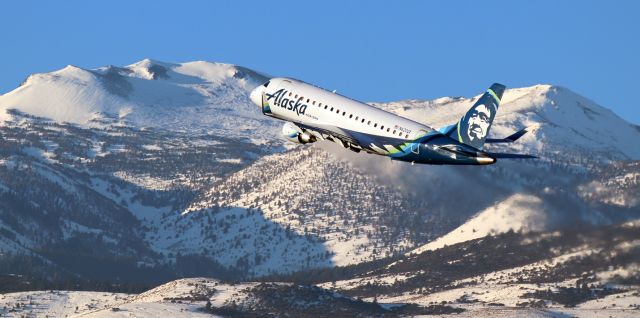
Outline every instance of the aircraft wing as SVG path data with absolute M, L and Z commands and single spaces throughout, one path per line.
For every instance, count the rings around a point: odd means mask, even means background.
M 317 124 L 312 126 L 301 123 L 294 123 L 301 128 L 307 130 L 316 134 L 316 136 L 325 139 L 328 137 L 336 138 L 345 143 L 350 143 L 354 145 L 359 145 L 359 141 L 351 134 L 349 130 L 342 129 L 336 126 L 325 124 Z
M 423 142 L 437 135 L 442 135 L 441 133 L 434 131 L 429 132 L 412 141 L 410 140 L 388 137 L 373 135 L 354 131 L 347 129 L 325 124 L 316 124 L 312 126 L 299 123 L 295 124 L 302 128 L 314 132 L 320 133 L 322 138 L 326 139 L 329 137 L 337 139 L 341 141 L 346 148 L 350 145 L 360 148 L 379 153 L 387 154 L 391 154 L 403 152 L 405 153 L 410 151 L 418 146 L 420 142 Z
M 499 139 L 488 139 L 484 142 L 489 143 L 508 143 L 513 142 L 517 140 L 525 134 L 530 131 L 529 127 L 527 127 L 505 138 Z

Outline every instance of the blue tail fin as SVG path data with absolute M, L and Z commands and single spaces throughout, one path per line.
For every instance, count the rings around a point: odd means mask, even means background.
M 450 137 L 460 142 L 471 146 L 478 149 L 482 149 L 498 109 L 499 104 L 506 87 L 495 82 L 480 98 L 473 106 L 446 134 Z

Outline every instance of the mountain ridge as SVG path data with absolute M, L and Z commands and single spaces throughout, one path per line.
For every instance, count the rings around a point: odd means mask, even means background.
M 14 253 L 30 253 L 61 267 L 61 272 L 95 279 L 99 274 L 62 261 L 63 257 L 96 262 L 101 257 L 130 263 L 110 266 L 115 270 L 135 269 L 150 272 L 155 267 L 161 280 L 182 275 L 214 275 L 221 272 L 230 277 L 254 277 L 313 268 L 353 264 L 401 255 L 453 232 L 470 220 L 491 220 L 492 225 L 476 229 L 478 234 L 497 234 L 513 230 L 534 231 L 616 223 L 639 217 L 637 207 L 639 146 L 626 142 L 630 138 L 640 138 L 637 128 L 587 99 L 564 89 L 546 85 L 507 90 L 491 134 L 501 138 L 525 127 L 535 127 L 515 144 L 490 146 L 489 150 L 536 154 L 540 159 L 528 161 L 501 160 L 489 167 L 411 166 L 368 154 L 356 154 L 329 142 L 303 146 L 286 143 L 280 136 L 281 122 L 265 117 L 248 99 L 247 92 L 264 79 L 260 73 L 237 66 L 204 62 L 170 63 L 145 60 L 124 67 L 110 66 L 89 70 L 69 66 L 57 72 L 35 75 L 21 88 L 0 97 L 0 109 L 8 110 L 9 118 L 0 127 L 0 194 L 7 199 L 0 203 L 0 249 Z M 433 126 L 453 123 L 469 108 L 475 98 L 444 98 L 427 101 L 381 103 L 373 105 Z M 527 204 L 530 218 L 517 214 Z M 103 250 L 103 255 L 96 255 L 91 248 Z
M 33 115 L 95 128 L 105 123 L 174 130 L 233 134 L 237 136 L 259 138 L 264 134 L 275 139 L 279 134 L 277 121 L 269 120 L 260 114 L 248 99 L 247 94 L 254 87 L 265 81 L 267 77 L 258 72 L 237 65 L 202 61 L 171 63 L 146 59 L 123 67 L 109 66 L 87 70 L 72 65 L 53 72 L 33 74 L 18 88 L 0 96 L 1 121 L 11 118 L 5 113 L 9 109 L 15 109 Z M 582 152 L 591 151 L 599 160 L 640 159 L 640 147 L 629 147 L 628 139 L 640 138 L 640 127 L 622 119 L 613 112 L 566 88 L 547 84 L 540 84 L 528 87 L 508 89 L 504 94 L 500 109 L 490 135 L 505 136 L 524 127 L 535 127 L 517 143 L 508 146 L 510 150 L 543 152 L 552 144 L 550 156 L 557 149 L 564 148 L 571 158 Z M 375 106 L 418 121 L 432 127 L 444 126 L 456 121 L 480 95 L 472 97 L 443 97 L 431 100 L 404 100 L 386 103 L 371 103 Z M 262 134 L 253 134 L 257 130 Z

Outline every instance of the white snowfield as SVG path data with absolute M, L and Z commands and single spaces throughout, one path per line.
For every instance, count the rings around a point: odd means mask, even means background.
M 110 125 L 131 125 L 139 127 L 156 127 L 170 130 L 197 133 L 209 133 L 250 138 L 256 143 L 279 138 L 281 122 L 265 117 L 249 100 L 248 93 L 268 77 L 243 67 L 227 64 L 200 61 L 181 63 L 169 63 L 146 59 L 125 67 L 109 66 L 88 70 L 71 65 L 55 72 L 34 74 L 28 77 L 22 85 L 12 91 L 0 96 L 0 123 L 10 117 L 5 111 L 13 109 L 29 114 L 88 127 L 102 127 Z M 611 111 L 565 88 L 551 85 L 537 85 L 529 87 L 506 89 L 490 134 L 495 137 L 504 137 L 527 126 L 532 130 L 516 143 L 505 146 L 490 146 L 490 150 L 503 150 L 506 146 L 511 151 L 543 155 L 544 160 L 562 160 L 577 163 L 594 160 L 605 161 L 616 159 L 640 159 L 640 145 L 631 141 L 640 139 L 640 128 L 619 117 Z M 388 103 L 374 103 L 373 105 L 437 128 L 456 122 L 481 95 L 470 98 L 455 98 L 445 97 L 432 100 L 405 100 Z M 479 87 L 481 93 L 485 88 Z
M 230 285 L 222 284 L 215 280 L 202 278 L 193 278 L 174 281 L 167 283 L 141 294 L 123 294 L 100 292 L 44 291 L 13 293 L 0 295 L 0 317 L 10 316 L 21 317 L 25 315 L 40 317 L 216 317 L 204 311 L 206 300 L 186 300 L 195 294 L 202 293 L 213 293 L 209 299 L 214 306 L 221 306 L 234 297 L 238 299 L 242 289 L 256 284 L 244 284 Z
M 551 283 L 532 284 L 522 283 L 514 283 L 518 277 L 526 277 L 525 273 L 537 269 L 550 268 L 566 262 L 572 258 L 593 253 L 593 249 L 587 246 L 572 252 L 555 258 L 466 279 L 452 284 L 461 287 L 424 295 L 417 290 L 399 295 L 378 297 L 378 303 L 403 303 L 408 302 L 426 305 L 447 302 L 468 310 L 460 314 L 461 317 L 511 317 L 515 316 L 552 317 L 564 316 L 579 317 L 637 317 L 640 313 L 640 293 L 636 287 L 627 287 L 628 291 L 611 295 L 581 303 L 574 307 L 568 307 L 549 301 L 545 301 L 546 308 L 542 309 L 526 308 L 518 307 L 523 303 L 537 300 L 524 295 L 531 292 L 548 290 L 556 291 L 560 288 L 569 288 L 576 285 L 576 279 Z M 628 277 L 638 272 L 638 264 L 623 268 L 615 268 L 611 270 L 594 273 L 597 278 L 595 282 L 607 286 L 611 277 L 618 275 L 622 277 Z M 337 282 L 338 288 L 349 289 L 365 284 L 367 279 Z M 386 281 L 407 279 L 407 275 L 386 276 Z M 378 280 L 372 277 L 371 282 Z
M 249 100 L 247 93 L 267 77 L 239 66 L 201 61 L 182 63 L 169 63 L 146 59 L 124 67 L 108 66 L 90 70 L 70 66 L 54 72 L 31 75 L 19 88 L 0 96 L 0 114 L 11 109 L 61 122 L 68 122 L 84 127 L 106 128 L 113 126 L 153 127 L 176 131 L 242 137 L 257 145 L 279 139 L 281 122 L 265 117 Z M 540 159 L 528 164 L 501 162 L 494 168 L 516 180 L 516 186 L 528 185 L 529 180 L 519 178 L 519 168 L 546 174 L 544 162 L 564 162 L 581 172 L 583 162 L 605 162 L 617 159 L 640 159 L 640 143 L 628 142 L 640 139 L 640 129 L 593 102 L 565 88 L 547 85 L 508 89 L 505 93 L 491 132 L 492 137 L 504 137 L 527 126 L 532 130 L 515 143 L 507 146 L 487 146 L 488 150 L 538 154 Z M 297 233 L 305 233 L 305 228 L 324 229 L 322 249 L 332 255 L 330 260 L 323 259 L 313 266 L 354 264 L 371 258 L 376 243 L 366 236 L 370 228 L 362 227 L 357 235 L 349 223 L 335 230 L 335 224 L 346 224 L 334 215 L 335 210 L 319 216 L 311 223 L 305 223 L 272 200 L 259 199 L 269 197 L 280 198 L 291 191 L 290 205 L 299 206 L 310 199 L 301 192 L 313 196 L 312 181 L 326 175 L 320 159 L 314 162 L 307 161 L 268 182 L 253 187 L 251 193 L 232 201 L 220 202 L 232 207 L 213 219 L 220 222 L 220 217 L 245 217 L 238 208 L 259 207 L 262 212 L 232 226 L 230 234 L 220 234 L 220 242 L 232 242 L 248 233 L 242 248 L 216 243 L 210 248 L 218 253 L 216 260 L 227 266 L 233 266 L 241 256 L 254 255 L 257 250 L 269 251 L 262 265 L 254 267 L 256 275 L 285 269 L 289 271 L 304 265 L 294 256 L 305 244 L 295 244 L 294 251 L 251 243 L 266 221 L 289 227 Z M 396 249 L 415 253 L 514 229 L 524 231 L 547 229 L 546 211 L 551 210 L 539 193 L 521 193 L 501 198 L 494 203 L 469 212 L 473 217 L 449 233 L 421 247 L 406 239 L 394 242 Z M 128 200 L 134 195 L 126 193 L 116 196 L 107 191 L 108 186 L 95 179 L 93 188 L 115 202 L 125 200 L 131 213 L 152 227 L 162 227 L 169 230 L 149 234 L 149 240 L 159 253 L 175 253 L 177 249 L 201 251 L 205 225 L 178 221 L 180 217 L 163 219 L 162 214 L 190 211 L 169 211 L 169 207 L 152 207 Z M 438 128 L 454 122 L 477 100 L 479 95 L 471 98 L 443 98 L 427 101 L 410 100 L 374 105 Z M 148 190 L 165 190 L 180 182 L 198 184 L 198 178 L 177 173 L 170 180 L 118 171 L 114 175 L 124 181 Z M 600 201 L 621 206 L 637 206 L 637 196 L 612 191 L 620 186 L 593 181 L 575 190 L 602 197 Z M 24 148 L 24 153 L 43 162 L 36 165 L 43 176 L 61 184 L 74 185 L 73 180 L 60 179 L 47 165 L 56 162 L 56 144 L 48 144 L 46 149 Z M 394 177 L 412 170 L 394 170 L 394 165 L 384 165 L 365 154 L 349 154 L 350 161 L 375 163 L 375 169 Z M 93 148 L 82 161 L 130 150 L 123 146 L 102 147 L 103 142 L 96 140 Z M 0 246 L 7 251 L 21 250 L 15 243 L 0 236 Z M 288 143 L 282 150 L 293 149 L 290 156 L 301 156 L 300 148 Z M 252 178 L 250 167 L 229 177 Z M 206 201 L 192 203 L 193 210 L 205 210 L 208 206 Z M 376 206 L 376 199 L 358 203 L 373 211 Z M 158 144 L 143 145 L 147 151 L 162 151 Z M 274 160 L 267 156 L 258 160 L 254 167 Z M 175 235 L 176 223 L 186 229 L 179 237 Z M 241 162 L 240 158 L 226 158 L 216 162 Z M 212 196 L 220 189 L 200 189 Z M 10 167 L 15 164 L 10 158 L 0 164 Z M 368 168 L 353 173 L 372 175 Z M 637 175 L 629 174 L 623 180 L 638 179 Z M 23 238 L 24 246 L 32 246 L 27 238 Z M 332 148 L 322 146 L 323 150 L 336 153 Z M 509 164 L 516 165 L 518 169 L 509 169 Z M 363 189 L 357 195 L 369 193 Z M 294 183 L 295 189 L 287 190 Z
M 248 99 L 248 92 L 269 77 L 243 67 L 228 64 L 200 61 L 181 63 L 169 63 L 146 59 L 125 67 L 109 66 L 88 70 L 70 65 L 55 72 L 34 74 L 28 77 L 21 86 L 12 91 L 0 96 L 0 121 L 7 119 L 6 109 L 15 109 L 28 114 L 91 127 L 98 126 L 106 120 L 111 124 L 122 123 L 143 127 L 159 127 L 175 131 L 214 132 L 255 138 L 276 137 L 282 123 L 265 117 Z M 551 85 L 538 85 L 530 87 L 506 89 L 491 132 L 493 136 L 503 137 L 525 127 L 534 127 L 533 131 L 509 147 L 531 153 L 588 153 L 592 157 L 627 159 L 640 159 L 640 147 L 629 142 L 640 137 L 640 129 L 622 119 L 609 110 L 565 88 Z M 445 97 L 427 101 L 405 100 L 374 105 L 434 127 L 439 127 L 456 122 L 477 99 L 480 95 L 470 98 L 455 98 Z M 479 87 L 478 93 L 486 88 Z
M 427 251 L 434 250 L 450 245 L 512 230 L 517 231 L 540 231 L 546 229 L 546 214 L 543 212 L 548 209 L 540 198 L 532 195 L 517 193 L 500 202 L 497 204 L 479 212 L 473 217 L 459 227 L 431 242 L 407 253 L 408 254 L 418 254 Z
M 123 189 L 117 193 L 109 191 L 112 185 L 98 177 L 90 180 L 92 190 L 115 202 L 124 202 L 131 213 L 151 229 L 145 238 L 158 253 L 199 252 L 206 246 L 215 260 L 226 266 L 233 266 L 241 259 L 262 253 L 261 264 L 251 266 L 251 275 L 293 271 L 308 267 L 354 264 L 371 259 L 375 248 L 382 256 L 385 251 L 369 234 L 378 225 L 374 222 L 358 227 L 349 222 L 354 212 L 335 201 L 323 202 L 326 212 L 306 211 L 306 204 L 321 190 L 335 190 L 326 163 L 336 166 L 335 160 L 301 151 L 301 147 L 287 143 L 281 150 L 290 153 L 265 156 L 249 167 L 232 174 L 217 188 L 198 190 L 210 197 L 237 192 L 237 184 L 244 180 L 250 190 L 236 198 L 220 199 L 198 198 L 187 211 L 172 211 L 170 206 L 152 207 L 133 200 L 134 193 Z M 207 62 L 167 63 L 147 59 L 125 67 L 109 66 L 91 70 L 70 66 L 54 72 L 32 75 L 17 89 L 0 96 L 0 122 L 11 119 L 8 109 L 86 128 L 107 129 L 111 126 L 151 127 L 174 131 L 244 138 L 257 146 L 279 138 L 281 122 L 267 118 L 248 100 L 248 93 L 266 77 L 239 66 Z M 491 132 L 493 138 L 505 137 L 525 127 L 532 130 L 514 144 L 487 146 L 488 151 L 529 153 L 542 157 L 531 163 L 501 163 L 487 168 L 488 173 L 510 174 L 514 188 L 530 186 L 529 181 L 518 176 L 521 171 L 535 171 L 547 178 L 548 163 L 562 163 L 579 173 L 585 173 L 585 163 L 640 160 L 640 128 L 623 120 L 609 110 L 565 88 L 547 85 L 507 89 Z M 130 295 L 94 292 L 44 291 L 0 295 L 0 316 L 177 317 L 211 316 L 202 312 L 205 300 L 185 301 L 176 299 L 215 290 L 208 298 L 215 307 L 248 296 L 242 291 L 255 283 L 231 285 L 208 279 L 186 279 L 171 282 L 139 295 Z M 502 303 L 505 307 L 456 304 L 467 309 L 460 317 L 563 316 L 638 316 L 638 292 L 627 292 L 584 303 L 575 308 L 554 307 L 543 310 L 515 308 L 524 293 L 556 286 L 515 284 L 509 279 L 526 270 L 562 263 L 569 257 L 591 253 L 589 247 L 568 255 L 467 280 L 485 281 L 472 287 L 466 286 L 428 295 L 410 294 L 378 297 L 380 303 L 416 302 L 427 305 L 432 302 L 453 301 L 465 296 L 487 302 Z M 558 208 L 544 202 L 544 195 L 556 191 L 565 184 L 559 183 L 538 192 L 521 191 L 471 211 L 472 216 L 448 233 L 420 247 L 412 241 L 392 242 L 401 253 L 421 253 L 496 233 L 544 230 L 551 225 L 547 212 Z M 436 128 L 453 123 L 477 100 L 478 96 L 469 98 L 441 98 L 429 101 L 408 100 L 374 105 Z M 620 207 L 638 207 L 638 195 L 620 194 L 618 190 L 640 178 L 637 173 L 627 173 L 569 189 Z M 73 190 L 77 183 L 52 170 L 59 144 L 43 141 L 46 149 L 26 147 L 21 152 L 37 161 L 29 166 L 45 178 Z M 376 207 L 380 200 L 371 189 L 382 187 L 369 179 L 377 176 L 364 169 L 344 169 L 344 174 L 352 174 L 352 181 L 367 185 L 352 193 L 353 204 L 377 214 Z M 165 190 L 181 179 L 197 184 L 199 179 L 178 173 L 167 180 L 118 170 L 114 175 L 119 179 L 148 190 Z M 408 279 L 411 273 L 337 281 L 334 287 L 346 290 L 371 282 L 387 285 Z M 272 167 L 292 157 L 310 158 L 284 173 L 260 183 L 247 182 L 258 178 L 263 167 Z M 103 146 L 97 139 L 82 161 L 130 151 L 123 145 Z M 13 241 L 0 234 L 0 247 L 5 251 L 20 251 L 37 245 L 19 234 Z M 65 221 L 62 228 L 67 238 L 79 233 L 99 233 L 103 230 Z M 613 268 L 597 275 L 605 282 L 610 277 L 638 273 L 638 267 Z M 193 212 L 205 212 L 216 204 L 224 204 L 207 223 L 198 221 Z M 385 171 L 380 175 L 397 177 L 403 170 L 389 163 L 370 166 Z M 312 244 L 301 236 L 308 229 L 322 230 L 322 242 Z M 354 162 L 372 164 L 367 154 L 348 154 Z M 10 157 L 0 159 L 0 165 L 10 168 L 23 164 Z M 310 214 L 312 222 L 290 212 L 292 206 Z M 238 163 L 242 158 L 211 158 L 212 162 Z M 163 150 L 163 146 L 150 143 L 142 147 L 149 152 Z M 299 238 L 290 239 L 287 232 L 277 230 L 288 226 Z M 211 225 L 229 224 L 227 231 L 211 230 Z M 216 240 L 205 241 L 206 234 L 216 233 Z M 558 286 L 573 286 L 576 281 L 566 281 Z M 638 245 L 634 240 L 620 249 Z M 389 196 L 400 202 L 406 197 Z M 327 283 L 321 287 L 333 288 L 335 284 Z M 310 263 L 303 256 L 315 256 Z M 116 244 L 118 238 L 105 236 Z M 10 190 L 0 183 L 0 191 Z M 549 177 L 565 178 L 569 174 Z
M 235 136 L 236 132 L 257 131 L 272 124 L 264 121 L 264 117 L 248 100 L 248 92 L 267 78 L 248 69 L 232 65 L 199 61 L 184 63 L 167 63 L 146 59 L 131 65 L 123 67 L 110 66 L 89 70 L 70 65 L 60 70 L 49 73 L 34 74 L 28 77 L 21 86 L 12 91 L 0 96 L 0 121 L 10 118 L 5 111 L 9 109 L 15 109 L 28 114 L 51 119 L 58 122 L 66 122 L 88 127 L 102 127 L 104 122 L 134 125 L 140 127 L 157 127 L 176 131 L 199 132 L 226 132 Z
M 0 295 L 0 316 L 5 317 L 155 317 L 217 317 L 204 311 L 208 299 L 214 307 L 220 307 L 234 303 L 251 303 L 253 297 L 245 290 L 260 283 L 225 284 L 213 279 L 203 278 L 189 278 L 170 282 L 138 295 L 98 292 L 42 291 L 14 293 Z M 557 284 L 505 284 L 485 283 L 474 286 L 454 289 L 428 295 L 405 294 L 398 296 L 380 296 L 377 301 L 384 306 L 410 302 L 427 306 L 434 303 L 449 302 L 466 310 L 456 317 L 511 317 L 515 316 L 542 317 L 574 316 L 583 317 L 637 317 L 640 307 L 640 296 L 637 291 L 631 291 L 585 302 L 572 309 L 550 303 L 546 309 L 518 308 L 517 304 L 531 299 L 519 297 L 528 292 L 561 286 L 571 286 L 574 282 L 570 281 Z M 470 301 L 477 300 L 482 303 L 460 301 L 461 298 Z

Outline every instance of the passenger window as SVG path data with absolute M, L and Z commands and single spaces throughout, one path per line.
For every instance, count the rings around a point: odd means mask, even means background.
M 367 124 L 370 125 L 371 123 L 371 121 L 368 121 Z
M 361 121 L 363 124 L 365 121 L 365 119 L 363 117 Z
M 393 130 L 393 134 L 395 135 L 396 134 L 396 130 Z
M 374 128 L 377 128 L 377 123 L 374 123 Z
M 350 114 L 349 118 L 351 119 L 353 116 L 353 114 Z
M 288 96 L 291 96 L 292 94 L 292 92 L 290 92 L 289 91 Z
M 296 93 L 294 97 L 296 100 L 298 97 L 298 95 Z
M 385 129 L 384 128 L 383 124 L 381 127 L 381 130 Z
M 345 116 L 346 114 L 346 112 L 344 110 L 342 115 Z
M 315 105 L 317 103 L 314 101 L 312 101 L 312 105 Z
M 306 103 L 309 103 L 310 101 L 310 99 L 308 99 L 307 98 Z
M 334 108 L 332 106 L 330 110 L 332 112 Z
M 407 134 L 406 133 L 405 138 L 409 138 L 409 134 Z
M 319 103 L 318 106 L 321 107 L 322 105 L 322 103 Z
M 387 128 L 387 132 L 391 131 L 390 130 L 390 128 Z
M 359 118 L 357 115 L 355 118 L 356 122 Z
M 325 105 L 324 107 L 325 111 L 328 107 L 328 105 Z
M 338 113 L 340 113 L 339 109 L 336 109 L 336 113 L 340 114 Z

